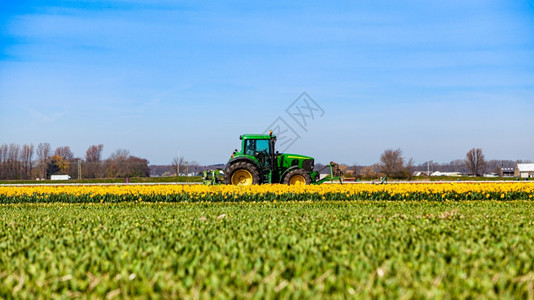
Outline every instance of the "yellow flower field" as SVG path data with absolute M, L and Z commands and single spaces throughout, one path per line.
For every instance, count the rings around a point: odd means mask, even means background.
M 273 185 L 266 185 L 239 187 L 226 185 L 214 186 L 192 185 L 102 185 L 80 186 L 74 185 L 52 186 L 20 186 L 0 187 L 0 203 L 57 202 L 127 202 L 138 201 L 157 202 L 204 201 L 214 202 L 225 201 L 254 201 L 321 200 L 486 200 L 525 200 L 532 199 L 534 194 L 534 183 L 522 182 L 509 182 L 505 183 L 408 183 L 377 185 L 371 184 L 332 184 L 301 186 Z

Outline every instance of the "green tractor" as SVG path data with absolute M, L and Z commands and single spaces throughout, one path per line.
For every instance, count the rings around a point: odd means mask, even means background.
M 240 136 L 241 141 L 241 151 L 235 150 L 230 159 L 226 165 L 225 170 L 205 171 L 203 178 L 205 184 L 217 184 L 221 183 L 235 185 L 246 185 L 270 183 L 281 183 L 290 185 L 303 184 L 320 184 L 324 182 L 337 180 L 342 183 L 341 178 L 342 174 L 338 164 L 332 162 L 324 168 L 330 167 L 330 174 L 322 179 L 319 178 L 320 171 L 314 170 L 314 160 L 312 157 L 296 154 L 280 153 L 275 150 L 276 137 L 272 135 L 272 130 L 269 135 L 255 134 L 244 134 Z

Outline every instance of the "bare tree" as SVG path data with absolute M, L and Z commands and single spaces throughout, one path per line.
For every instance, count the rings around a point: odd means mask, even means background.
M 99 145 L 94 145 L 90 146 L 86 152 L 85 158 L 86 164 L 85 171 L 86 177 L 91 178 L 95 178 L 103 176 L 102 171 L 102 155 L 103 145 L 101 144 Z
M 486 163 L 484 153 L 483 155 L 482 149 L 478 148 L 471 148 L 466 154 L 465 163 L 466 167 L 471 175 L 479 176 L 484 174 Z
M 39 176 L 42 178 L 46 178 L 47 163 L 51 156 L 51 147 L 49 143 L 40 143 L 37 148 L 37 153 L 36 151 L 38 162 L 38 167 L 40 174 Z
M 7 169 L 6 171 L 7 165 L 8 149 L 8 145 L 6 144 L 2 144 L 0 147 L 0 179 L 7 179 L 7 173 L 6 175 Z
M 404 163 L 404 160 L 402 156 L 402 151 L 399 147 L 398 149 L 388 149 L 383 152 L 380 158 L 380 171 L 388 177 L 402 172 L 403 167 Z
M 63 159 L 67 161 L 72 161 L 74 157 L 73 153 L 70 148 L 69 146 L 63 146 L 55 149 L 54 155 L 58 155 L 59 156 Z
M 21 177 L 21 166 L 19 158 L 20 156 L 20 145 L 12 143 L 11 143 L 8 148 L 7 167 L 7 174 L 6 174 L 9 179 L 20 179 Z
M 175 170 L 176 174 L 176 176 L 179 176 L 180 174 L 180 169 L 182 169 L 183 171 L 184 161 L 185 163 L 183 155 L 178 157 L 174 157 L 172 163 L 173 170 Z
M 458 172 L 464 172 L 466 171 L 465 166 L 465 164 L 463 160 L 459 159 L 452 161 L 451 164 L 453 166 L 453 170 L 451 171 Z
M 129 150 L 125 149 L 118 149 L 110 155 L 110 159 L 115 160 L 127 159 L 130 155 L 130 154 Z
M 412 157 L 409 160 L 405 162 L 403 169 L 404 177 L 408 179 L 412 179 L 414 170 L 414 165 L 415 163 Z
M 112 177 L 145 177 L 150 176 L 150 169 L 148 166 L 148 160 L 130 155 L 129 151 L 124 149 L 119 149 L 110 155 L 110 156 L 105 162 L 106 168 L 106 172 L 107 176 Z
M 87 162 L 97 162 L 101 161 L 102 156 L 103 144 L 99 144 L 101 145 L 94 145 L 90 146 L 86 152 L 86 154 L 85 158 Z
M 33 144 L 24 144 L 22 148 L 21 155 L 21 160 L 23 172 L 23 178 L 27 179 L 31 179 L 32 167 L 32 163 L 34 151 L 34 147 Z
M 127 160 L 130 156 L 129 151 L 125 149 L 118 149 L 110 155 L 106 162 L 106 172 L 108 177 L 121 177 L 125 174 L 129 172 L 127 170 L 128 164 Z

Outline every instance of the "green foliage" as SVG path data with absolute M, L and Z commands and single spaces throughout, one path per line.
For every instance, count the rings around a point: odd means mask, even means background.
M 531 201 L 399 202 L 370 201 L 350 202 L 321 202 L 199 203 L 44 204 L 13 204 L 0 206 L 0 298 L 116 297 L 169 298 L 355 298 L 531 298 L 534 284 L 534 213 Z

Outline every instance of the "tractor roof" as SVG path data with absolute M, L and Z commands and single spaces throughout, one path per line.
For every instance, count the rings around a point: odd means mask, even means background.
M 270 139 L 271 137 L 271 136 L 267 134 L 244 134 L 240 136 L 240 139 Z M 272 137 L 275 137 L 274 134 Z

